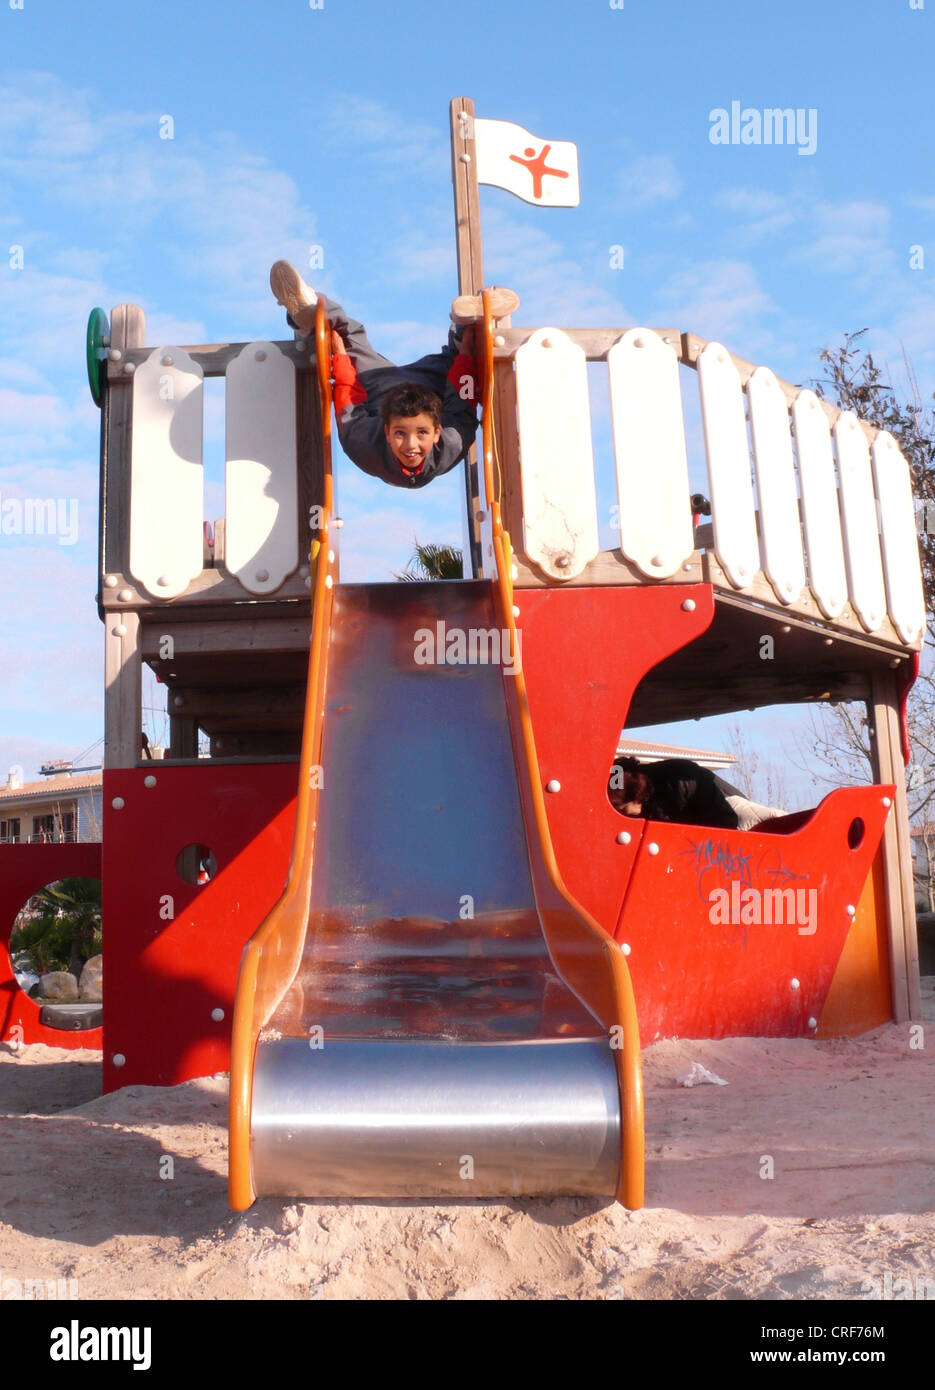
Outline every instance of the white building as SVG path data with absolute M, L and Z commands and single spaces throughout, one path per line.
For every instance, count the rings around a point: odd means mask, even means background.
M 102 771 L 47 777 L 35 782 L 23 783 L 15 768 L 9 775 L 5 786 L 0 786 L 0 844 L 23 843 L 58 843 L 99 841 L 102 837 Z

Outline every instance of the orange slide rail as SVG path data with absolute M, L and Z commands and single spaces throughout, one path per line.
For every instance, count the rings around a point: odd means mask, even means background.
M 617 1200 L 633 1211 L 644 1203 L 645 1175 L 644 1109 L 640 1042 L 634 994 L 626 959 L 617 943 L 566 890 L 553 850 L 521 661 L 513 660 L 511 676 L 504 676 L 514 744 L 521 764 L 519 780 L 535 896 L 551 956 L 566 983 L 606 1028 L 615 1054 L 621 1110 L 621 1158 Z M 509 535 L 503 527 L 499 500 L 494 487 L 494 439 L 492 397 L 494 380 L 493 325 L 489 294 L 484 290 L 482 413 L 484 445 L 483 468 L 497 567 L 496 591 L 502 625 L 510 630 L 512 654 L 517 655 L 517 631 L 513 612 L 512 551 Z
M 319 778 L 312 779 L 311 771 L 321 760 L 324 702 L 333 597 L 334 547 L 331 541 L 333 494 L 331 442 L 330 326 L 319 298 L 315 326 L 317 366 L 321 410 L 324 471 L 323 513 L 319 539 L 312 543 L 310 557 L 315 576 L 312 592 L 312 626 L 307 690 L 292 857 L 285 891 L 243 950 L 232 1024 L 231 1071 L 229 1107 L 229 1205 L 235 1210 L 246 1210 L 255 1200 L 250 1158 L 250 1131 L 254 1056 L 258 1037 L 295 976 L 301 958 L 309 906 Z

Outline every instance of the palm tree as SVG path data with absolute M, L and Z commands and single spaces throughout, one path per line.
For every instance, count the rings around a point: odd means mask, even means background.
M 461 549 L 453 546 L 429 544 L 422 545 L 414 538 L 414 550 L 406 571 L 393 575 L 398 581 L 413 582 L 432 580 L 463 579 L 463 557 Z
M 19 969 L 33 967 L 40 976 L 50 970 L 68 970 L 79 979 L 85 960 L 101 951 L 101 886 L 99 880 L 75 877 L 49 884 L 32 897 L 15 924 L 10 940 L 11 955 L 17 955 Z

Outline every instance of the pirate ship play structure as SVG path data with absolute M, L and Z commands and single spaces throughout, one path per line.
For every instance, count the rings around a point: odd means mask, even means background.
M 904 780 L 905 702 L 921 647 L 924 613 L 909 471 L 893 439 L 712 343 L 678 330 L 519 328 L 492 319 L 484 296 L 482 468 L 468 473 L 474 577 L 449 583 L 341 585 L 331 460 L 330 335 L 323 308 L 309 340 L 147 346 L 141 309 L 126 305 L 91 317 L 91 384 L 102 405 L 100 607 L 106 636 L 106 731 L 103 845 L 0 847 L 0 902 L 6 931 L 28 892 L 67 873 L 102 874 L 107 986 L 103 1035 L 50 1035 L 4 961 L 4 1037 L 103 1046 L 105 1086 L 172 1083 L 231 1067 L 231 1204 L 242 1209 L 258 1193 L 364 1197 L 579 1192 L 643 1201 L 640 1036 L 824 1036 L 918 1015 L 918 976 Z M 620 818 L 605 793 L 620 729 L 780 702 L 864 699 L 873 736 L 876 784 L 833 791 L 818 807 L 740 833 Z M 587 362 L 607 364 L 620 529 L 616 547 L 600 550 Z M 738 882 L 752 890 L 816 890 L 815 923 L 711 920 L 712 890 Z M 203 377 L 223 377 L 226 387 L 226 509 L 210 535 L 202 511 Z M 413 633 L 440 623 L 460 632 L 505 632 L 514 663 L 417 663 Z M 710 527 L 694 527 L 682 391 L 694 371 L 700 396 Z M 159 764 L 140 757 L 142 663 L 166 683 L 171 755 Z M 463 101 L 452 109 L 456 209 L 470 208 L 471 110 Z M 480 288 L 479 239 L 459 235 L 461 290 Z

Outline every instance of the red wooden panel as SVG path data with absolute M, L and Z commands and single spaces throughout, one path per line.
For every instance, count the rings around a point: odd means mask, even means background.
M 243 946 L 279 896 L 285 884 L 292 841 L 297 770 L 294 764 L 161 768 L 154 768 L 104 772 L 104 920 L 106 933 L 104 1043 L 104 1087 L 107 1091 L 129 1084 L 169 1085 L 228 1069 L 231 1021 L 237 974 Z M 180 850 L 192 843 L 205 844 L 216 856 L 217 874 L 201 887 L 184 882 L 175 867 Z M 122 798 L 124 807 L 115 810 L 114 798 Z M 113 1064 L 117 1054 L 125 1059 L 123 1066 Z
M 787 834 L 730 831 L 647 821 L 615 937 L 627 946 L 643 1044 L 662 1036 L 713 1038 L 728 1036 L 813 1036 L 841 953 L 857 906 L 881 838 L 892 786 L 841 788 L 826 797 L 805 824 Z M 791 889 L 804 894 L 799 918 L 771 924 L 748 919 L 765 915 L 765 889 Z M 731 922 L 712 922 L 711 894 L 713 889 L 725 889 L 736 901 L 726 904 Z M 747 888 L 758 896 L 742 897 Z
M 605 791 L 616 746 L 635 689 L 648 670 L 704 632 L 714 617 L 713 591 L 709 585 L 670 585 L 655 587 L 605 587 L 516 591 L 529 706 L 543 786 L 555 779 L 561 790 L 546 797 L 550 831 L 559 868 L 568 891 L 610 934 L 614 930 L 644 823 L 623 818 L 609 804 Z M 616 842 L 621 831 L 632 836 L 629 846 Z

